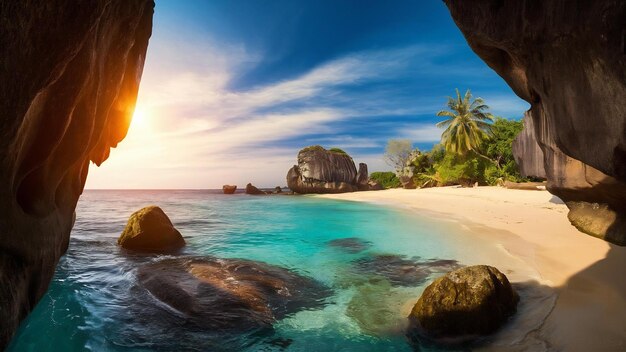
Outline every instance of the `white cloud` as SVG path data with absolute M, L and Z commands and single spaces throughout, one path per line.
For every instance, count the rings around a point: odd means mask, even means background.
M 339 146 L 343 149 L 358 148 L 372 148 L 381 147 L 381 143 L 371 138 L 359 137 L 355 137 L 347 135 L 342 135 L 338 136 L 326 137 L 310 139 L 305 139 L 306 144 L 314 144 L 312 143 L 321 144 L 327 147 L 332 147 Z
M 523 100 L 518 98 L 515 96 L 508 95 L 506 96 L 497 94 L 491 95 L 487 94 L 482 97 L 490 108 L 490 110 L 493 114 L 497 116 L 501 116 L 509 118 L 517 118 L 522 117 L 524 112 L 530 108 L 529 104 Z
M 437 142 L 440 140 L 443 130 L 437 127 L 433 124 L 407 124 L 400 127 L 397 131 L 398 138 L 408 139 L 415 143 L 420 143 Z

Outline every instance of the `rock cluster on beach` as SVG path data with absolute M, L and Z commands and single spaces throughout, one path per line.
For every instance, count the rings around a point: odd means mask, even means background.
M 572 2 L 567 0 L 541 1 L 533 4 L 523 1 L 502 1 L 496 0 L 476 2 L 456 0 L 445 0 L 454 20 L 465 36 L 472 49 L 509 84 L 516 94 L 531 104 L 526 118 L 532 120 L 522 138 L 527 140 L 516 142 L 516 159 L 521 160 L 522 169 L 541 177 L 541 170 L 537 170 L 537 164 L 542 163 L 548 180 L 547 189 L 563 200 L 570 209 L 569 219 L 580 231 L 626 246 L 626 138 L 626 64 L 624 30 L 626 19 L 626 2 L 618 0 Z M 543 153 L 535 151 L 533 138 Z
M 109 149 L 116 146 L 125 137 L 133 111 L 151 30 L 154 4 L 152 0 L 98 0 L 86 1 L 51 0 L 44 3 L 27 1 L 2 1 L 0 5 L 0 55 L 2 63 L 0 67 L 0 206 L 0 227 L 2 234 L 0 241 L 0 350 L 4 349 L 20 322 L 36 305 L 47 289 L 59 259 L 67 250 L 76 204 L 85 184 L 90 162 L 100 165 L 109 155 Z
M 360 163 L 358 171 L 353 160 L 348 154 L 343 151 L 334 149 L 328 150 L 320 146 L 311 146 L 300 150 L 297 157 L 298 165 L 294 165 L 287 173 L 287 185 L 293 191 L 300 194 L 317 193 L 340 193 L 370 190 L 367 166 L 365 163 Z
M 162 209 L 156 206 L 147 206 L 135 212 L 131 215 L 125 228 L 118 240 L 118 244 L 124 248 L 136 251 L 149 252 L 171 252 L 179 249 L 185 245 L 185 241 L 179 231 L 173 225 L 168 216 L 164 213 Z
M 493 332 L 503 325 L 511 315 L 516 312 L 519 296 L 512 287 L 505 275 L 492 266 L 478 265 L 463 268 L 453 271 L 436 280 L 426 288 L 414 307 L 409 317 L 413 325 L 409 334 L 424 335 L 429 338 L 439 339 L 444 338 L 463 338 L 489 334 Z

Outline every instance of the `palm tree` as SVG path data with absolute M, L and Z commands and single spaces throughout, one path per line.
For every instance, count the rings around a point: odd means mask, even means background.
M 479 149 L 482 142 L 488 135 L 490 128 L 490 123 L 493 119 L 492 115 L 486 111 L 490 109 L 481 98 L 477 98 L 472 101 L 472 96 L 469 88 L 462 98 L 457 88 L 456 90 L 456 98 L 449 97 L 447 104 L 449 110 L 438 111 L 437 116 L 443 117 L 447 117 L 447 119 L 436 124 L 438 128 L 446 128 L 443 133 L 441 139 L 446 150 L 457 154 L 464 155 L 471 151 L 484 158 L 491 160 L 480 153 Z

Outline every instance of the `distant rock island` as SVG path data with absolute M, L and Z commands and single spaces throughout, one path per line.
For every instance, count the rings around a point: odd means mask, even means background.
M 358 171 L 352 158 L 344 151 L 338 148 L 332 148 L 328 150 L 318 145 L 304 148 L 300 150 L 297 157 L 298 165 L 294 165 L 287 173 L 287 185 L 293 191 L 300 194 L 315 193 L 340 193 L 362 191 L 373 189 L 378 189 L 377 185 L 370 185 L 368 175 L 367 165 L 360 162 Z

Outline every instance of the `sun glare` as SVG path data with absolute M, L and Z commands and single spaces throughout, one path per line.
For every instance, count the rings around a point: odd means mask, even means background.
M 149 117 L 146 110 L 142 107 L 140 106 L 136 106 L 133 115 L 131 122 L 131 126 L 130 124 L 131 129 L 139 129 L 144 130 L 148 128 L 148 121 Z

